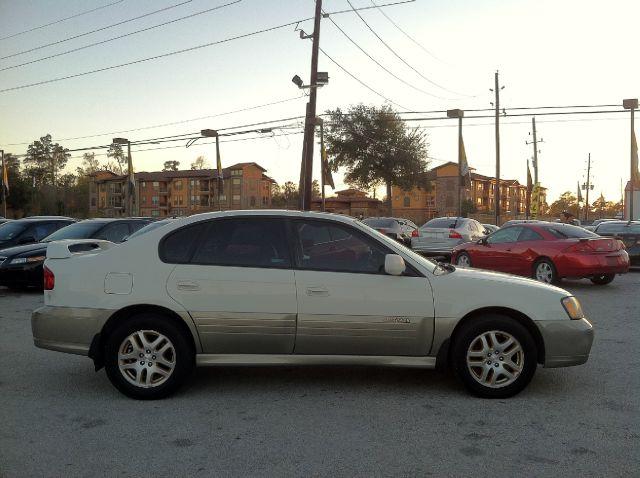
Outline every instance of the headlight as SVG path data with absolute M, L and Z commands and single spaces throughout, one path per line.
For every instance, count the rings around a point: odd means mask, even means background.
M 570 319 L 574 320 L 578 320 L 584 318 L 584 314 L 581 307 L 580 303 L 576 297 L 570 296 L 571 297 L 566 297 L 561 300 L 561 302 Z
M 46 256 L 32 256 L 34 257 L 20 258 L 16 258 L 11 260 L 10 264 L 21 264 L 30 263 L 41 262 L 45 260 Z

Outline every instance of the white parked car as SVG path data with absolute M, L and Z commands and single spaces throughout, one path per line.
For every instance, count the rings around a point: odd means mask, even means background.
M 122 392 L 134 398 L 151 399 L 167 396 L 178 388 L 196 365 L 287 364 L 358 364 L 433 368 L 450 364 L 467 388 L 477 395 L 494 398 L 512 396 L 528 385 L 539 363 L 547 367 L 573 366 L 587 361 L 594 334 L 576 299 L 564 290 L 519 277 L 437 264 L 411 251 L 390 238 L 350 218 L 336 215 L 287 211 L 233 211 L 184 217 L 118 245 L 89 239 L 95 248 L 82 253 L 70 253 L 75 240 L 49 244 L 45 266 L 45 306 L 33 312 L 32 327 L 36 347 L 90 356 L 98 369 L 104 366 L 110 380 Z

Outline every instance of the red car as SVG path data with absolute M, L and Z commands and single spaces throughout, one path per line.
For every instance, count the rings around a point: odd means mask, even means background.
M 611 238 L 604 238 L 577 226 L 559 223 L 537 222 L 539 223 L 523 223 L 503 228 L 476 242 L 470 242 L 454 247 L 451 262 L 463 267 L 474 267 L 531 277 L 544 283 L 554 283 L 563 278 L 589 278 L 594 284 L 601 285 L 608 284 L 615 278 L 615 274 L 626 273 L 629 267 L 629 257 L 621 241 Z

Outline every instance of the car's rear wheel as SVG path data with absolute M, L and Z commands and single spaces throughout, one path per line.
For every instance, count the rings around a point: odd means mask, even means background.
M 469 268 L 472 267 L 472 263 L 469 254 L 465 252 L 462 252 L 457 256 L 456 261 L 456 265 L 463 267 Z
M 452 358 L 456 373 L 468 390 L 475 395 L 485 398 L 505 398 L 515 395 L 524 389 L 532 379 L 537 367 L 537 351 L 534 339 L 525 327 L 510 317 L 492 314 L 472 320 L 463 326 L 455 338 L 452 351 Z
M 538 281 L 549 284 L 553 284 L 558 282 L 558 277 L 556 268 L 552 261 L 548 259 L 541 259 L 536 261 L 533 267 L 533 278 Z
M 137 399 L 157 399 L 166 397 L 177 390 L 193 369 L 195 356 L 192 344 L 187 336 L 175 323 L 163 316 L 149 313 L 143 313 L 130 318 L 117 327 L 106 339 L 105 352 L 105 369 L 110 380 L 117 389 L 129 397 Z
M 605 285 L 610 283 L 614 280 L 615 276 L 615 274 L 604 274 L 602 275 L 594 276 L 590 278 L 591 282 L 596 285 Z

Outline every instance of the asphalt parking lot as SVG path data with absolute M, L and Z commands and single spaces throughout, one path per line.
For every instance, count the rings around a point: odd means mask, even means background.
M 640 299 L 640 273 L 619 277 L 609 286 L 597 287 L 586 281 L 564 281 L 563 286 L 578 296 L 597 333 L 589 363 L 568 369 L 540 369 L 529 387 L 517 397 L 500 402 L 469 397 L 453 378 L 435 371 L 370 368 L 200 368 L 186 388 L 168 400 L 140 403 L 123 397 L 110 385 L 103 371 L 95 374 L 90 359 L 36 349 L 32 343 L 29 313 L 43 302 L 39 293 L 16 293 L 0 289 L 0 476 L 140 476 L 144 477 L 193 476 L 631 476 L 637 473 L 640 453 Z

